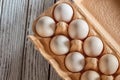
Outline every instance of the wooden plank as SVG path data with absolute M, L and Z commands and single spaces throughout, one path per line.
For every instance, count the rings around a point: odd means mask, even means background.
M 45 80 L 49 80 L 50 74 L 50 66 L 47 62 L 39 53 L 38 51 L 37 53 L 35 49 L 34 51 L 34 47 L 32 43 L 27 39 L 27 35 L 32 34 L 32 24 L 33 22 L 40 14 L 41 13 L 49 7 L 54 3 L 54 0 L 30 0 L 29 5 L 28 11 L 27 26 L 26 32 L 25 45 L 23 59 L 23 65 L 22 76 L 22 80 L 42 80 L 40 79 Z M 51 80 L 55 80 L 57 79 L 53 79 Z
M 1 31 L 1 16 L 2 16 L 2 10 L 3 10 L 3 0 L 0 0 L 0 34 L 2 31 Z M 2 51 L 1 51 L 2 46 L 1 45 L 2 38 L 1 35 L 0 35 L 0 67 L 1 67 L 1 57 L 2 57 Z M 0 72 L 0 75 L 2 75 L 2 73 Z M 0 71 L 1 71 L 1 68 L 0 68 Z M 0 76 L 1 77 L 1 76 Z M 1 79 L 1 78 L 0 78 Z
M 0 28 L 0 80 L 21 80 L 21 71 L 22 57 L 24 42 L 25 25 L 26 24 L 27 2 L 28 4 L 27 0 L 4 0 L 4 4 L 2 1 L 3 5 L 3 9 L 1 14 L 2 16 L 1 15 Z
M 50 79 L 48 80 L 64 80 L 60 78 L 60 77 L 52 67 L 50 69 Z
M 43 8 L 44 0 L 29 0 L 28 10 L 27 21 L 26 30 L 25 39 L 25 43 L 24 52 L 23 59 L 22 74 L 22 80 L 38 80 L 42 79 L 43 80 L 47 80 L 48 78 L 48 73 L 49 65 L 39 53 L 35 50 L 34 49 L 34 45 L 27 39 L 27 35 L 32 34 L 32 24 L 33 22 L 40 13 L 43 12 Z
M 0 21 L 1 23 L 1 19 L 3 7 L 3 0 L 0 0 Z

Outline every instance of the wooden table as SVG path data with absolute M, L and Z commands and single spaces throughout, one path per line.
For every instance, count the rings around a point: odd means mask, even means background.
M 28 40 L 27 35 L 32 34 L 32 29 L 31 29 L 33 21 L 37 18 L 37 16 L 57 1 L 55 0 L 0 0 L 0 80 L 61 80 L 55 71 L 51 67 L 47 62 L 34 48 L 33 44 Z

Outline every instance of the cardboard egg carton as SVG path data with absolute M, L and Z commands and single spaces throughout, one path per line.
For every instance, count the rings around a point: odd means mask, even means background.
M 99 60 L 103 55 L 107 54 L 111 54 L 117 57 L 117 58 L 120 64 L 120 48 L 118 44 L 116 42 L 104 28 L 99 23 L 82 5 L 77 6 L 76 2 L 71 1 L 67 0 L 60 0 L 47 10 L 38 17 L 33 23 L 33 30 L 34 34 L 33 35 L 29 35 L 29 39 L 32 41 L 35 46 L 35 47 L 43 56 L 53 67 L 60 76 L 65 80 L 81 80 L 81 76 L 85 71 L 92 70 L 98 72 L 100 75 L 100 80 L 114 80 L 116 76 L 120 74 L 120 66 L 115 73 L 110 75 L 106 75 L 101 72 L 99 68 Z M 75 42 L 73 43 L 71 38 L 69 36 L 67 30 L 62 29 L 57 29 L 55 30 L 55 34 L 53 36 L 44 38 L 39 36 L 36 31 L 35 28 L 36 25 L 38 20 L 43 16 L 49 16 L 53 18 L 55 21 L 54 15 L 53 17 L 53 12 L 56 6 L 61 3 L 66 3 L 70 5 L 73 9 L 74 13 L 73 14 L 72 20 L 66 24 L 68 24 L 69 25 L 71 21 L 76 19 L 81 19 L 85 20 L 88 24 L 90 29 L 89 33 L 87 37 L 91 36 L 95 36 L 99 37 L 102 41 L 104 46 L 104 48 L 102 52 L 99 56 L 93 58 L 85 55 L 82 46 L 84 42 L 84 40 L 81 40 L 82 45 L 78 47 L 73 46 L 76 44 L 77 46 L 77 41 L 75 44 Z M 62 55 L 57 55 L 52 52 L 50 48 L 50 42 L 52 38 L 56 35 L 60 34 L 59 31 L 59 30 L 63 33 L 62 34 L 63 35 L 67 36 L 70 40 L 71 41 L 70 51 L 75 48 L 75 49 L 78 48 L 77 50 L 81 52 L 85 57 L 85 65 L 83 70 L 79 72 L 72 72 L 67 69 L 65 65 L 65 59 L 67 55 L 68 54 Z M 58 22 L 56 20 L 56 26 Z M 60 26 L 60 24 L 57 25 Z

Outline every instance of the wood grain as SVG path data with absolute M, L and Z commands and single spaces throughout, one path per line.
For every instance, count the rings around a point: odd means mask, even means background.
M 41 55 L 37 52 L 36 51 L 35 49 L 34 51 L 34 47 L 30 41 L 28 41 L 27 36 L 27 35 L 32 34 L 31 26 L 35 18 L 42 12 L 43 12 L 44 7 L 43 4 L 44 6 L 44 1 L 42 0 L 30 0 L 28 6 L 28 12 L 26 20 L 27 20 L 26 27 L 25 39 L 25 43 L 23 44 L 25 44 L 24 51 L 23 59 L 21 60 L 23 60 L 22 73 L 22 80 L 39 80 L 41 77 L 43 80 L 47 80 L 48 78 L 48 74 L 49 64 L 47 64 L 47 63 Z
M 57 74 L 55 70 L 51 67 L 50 70 L 50 79 L 48 80 L 63 80 L 57 75 L 55 74 Z
M 0 0 L 0 80 L 61 80 L 61 79 L 42 56 L 35 50 L 33 44 L 27 39 L 27 35 L 32 34 L 32 27 L 31 27 L 33 22 L 40 14 L 41 13 L 57 1 L 55 0 Z
M 0 80 L 21 80 L 21 74 L 22 60 L 22 56 L 24 45 L 24 40 L 25 26 L 26 20 L 27 3 L 29 3 L 25 0 L 19 1 L 21 0 L 4 0 L 2 5 L 3 8 L 2 9 L 0 29 L 0 47 L 1 45 L 0 50 Z
M 3 7 L 3 0 L 0 0 L 0 21 L 1 23 L 1 19 Z

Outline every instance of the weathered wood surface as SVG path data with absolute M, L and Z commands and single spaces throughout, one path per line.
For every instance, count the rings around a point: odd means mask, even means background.
M 57 74 L 54 70 L 47 62 L 34 48 L 33 44 L 27 39 L 27 35 L 32 34 L 32 28 L 31 30 L 32 23 L 37 17 L 37 16 L 45 10 L 50 6 L 56 2 L 56 0 L 0 0 L 0 80 L 62 80 Z

